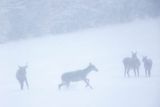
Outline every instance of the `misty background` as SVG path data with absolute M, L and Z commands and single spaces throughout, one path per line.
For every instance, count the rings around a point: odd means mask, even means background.
M 112 24 L 116 24 L 130 22 L 138 19 L 155 18 L 160 15 L 160 0 L 0 0 L 0 43 L 3 43 L 7 41 L 13 40 L 17 40 L 25 38 L 43 36 L 47 34 L 54 34 L 52 35 L 58 34 L 77 31 L 89 28 L 93 28 Z
M 0 107 L 160 107 L 160 34 L 160 0 L 0 0 L 0 82 Z M 92 68 L 92 72 L 87 75 L 86 83 L 82 79 L 82 81 L 71 82 L 69 87 L 64 86 L 63 85 L 62 75 L 69 72 L 86 71 Z M 125 72 L 123 61 L 126 58 L 132 59 L 133 52 L 136 53 L 136 59 L 139 59 L 140 64 L 139 71 L 139 77 L 135 77 L 133 69 L 129 71 L 130 77 L 124 76 Z M 145 56 L 153 61 L 150 78 L 145 75 L 144 61 L 141 59 Z M 26 71 L 22 77 L 28 80 L 22 89 L 21 78 L 17 72 L 23 70 L 21 71 Z M 73 75 L 71 79 L 80 77 L 79 72 L 76 77 Z M 86 87 L 88 80 L 90 88 Z M 60 91 L 58 86 L 63 86 Z

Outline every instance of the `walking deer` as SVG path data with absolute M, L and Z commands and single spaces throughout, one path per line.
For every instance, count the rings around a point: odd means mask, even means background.
M 69 87 L 69 86 L 71 82 L 84 81 L 86 83 L 86 87 L 90 87 L 92 90 L 92 87 L 89 82 L 89 78 L 88 80 L 87 75 L 92 71 L 97 71 L 99 70 L 95 67 L 96 66 L 90 63 L 87 67 L 83 69 L 70 72 L 65 72 L 67 73 L 62 74 L 61 78 L 62 82 L 63 83 L 59 84 L 59 89 L 61 89 L 61 87 L 65 85 L 65 86 Z

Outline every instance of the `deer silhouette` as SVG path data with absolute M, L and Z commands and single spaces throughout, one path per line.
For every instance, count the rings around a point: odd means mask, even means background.
M 88 67 L 87 65 L 87 67 L 83 69 L 70 72 L 65 72 L 67 73 L 62 74 L 61 78 L 62 82 L 63 83 L 59 84 L 59 89 L 61 89 L 61 87 L 65 85 L 65 86 L 69 87 L 69 86 L 71 82 L 84 81 L 86 83 L 86 87 L 90 87 L 92 90 L 92 87 L 89 82 L 89 78 L 88 80 L 87 75 L 92 71 L 97 71 L 99 70 L 95 67 L 96 66 L 90 63 Z
M 29 87 L 26 75 L 26 70 L 28 66 L 19 66 L 19 68 L 16 73 L 16 77 L 20 85 L 20 89 L 23 90 L 24 86 L 24 82 L 29 90 Z
M 147 58 L 147 56 L 145 56 L 145 58 L 144 56 L 142 60 L 144 64 L 145 74 L 146 77 L 150 77 L 151 75 L 152 61 L 151 59 Z
M 124 76 L 126 76 L 126 74 L 129 78 L 130 75 L 129 74 L 130 70 L 133 70 L 135 75 L 135 76 L 139 76 L 139 72 L 140 62 L 137 56 L 137 53 L 136 52 L 132 52 L 132 57 L 125 57 L 123 60 L 124 67 L 125 69 Z

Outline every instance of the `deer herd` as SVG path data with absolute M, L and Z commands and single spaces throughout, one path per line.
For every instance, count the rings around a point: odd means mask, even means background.
M 124 69 L 124 74 L 125 78 L 127 75 L 129 77 L 130 76 L 129 72 L 132 70 L 137 78 L 138 76 L 139 78 L 139 69 L 141 64 L 139 58 L 137 57 L 137 53 L 136 52 L 132 52 L 132 56 L 130 57 L 126 57 L 123 59 Z M 144 67 L 145 75 L 146 77 L 150 77 L 151 75 L 152 62 L 151 58 L 150 60 L 147 56 L 144 56 L 142 59 L 142 60 Z
M 61 82 L 58 86 L 59 89 L 61 89 L 63 85 L 64 86 L 69 87 L 71 82 L 75 82 L 82 81 L 86 84 L 86 87 L 88 87 L 92 89 L 92 86 L 90 85 L 90 81 L 87 77 L 87 76 L 91 71 L 95 71 L 97 72 L 98 70 L 94 64 L 90 63 L 89 64 L 86 68 L 73 71 L 64 73 L 61 76 Z M 131 57 L 125 57 L 122 62 L 123 62 L 124 68 L 124 77 L 130 77 L 130 72 L 132 71 L 134 73 L 135 77 L 139 77 L 139 70 L 141 63 L 139 62 L 141 62 L 137 56 L 137 54 L 136 52 L 132 52 L 132 53 Z M 23 90 L 24 86 L 24 84 L 26 85 L 29 90 L 29 86 L 26 74 L 26 70 L 28 66 L 29 65 L 24 65 L 26 66 L 19 66 L 19 67 L 16 73 L 16 77 L 20 85 L 20 89 Z M 145 75 L 146 77 L 150 77 L 151 76 L 152 60 L 150 59 L 146 56 L 145 55 L 142 59 L 142 60 L 144 67 Z

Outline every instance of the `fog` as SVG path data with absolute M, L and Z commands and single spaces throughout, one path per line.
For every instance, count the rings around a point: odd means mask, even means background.
M 7 0 L 1 0 L 0 3 L 0 60 L 0 88 L 0 107 L 48 107 L 52 106 L 61 107 L 132 107 L 159 107 L 160 91 L 160 77 L 160 59 L 160 35 L 160 19 L 158 9 L 160 8 L 158 0 L 130 0 L 110 0 L 106 1 L 102 0 L 97 1 L 93 0 L 57 0 L 38 0 L 27 1 L 23 0 L 19 1 Z
M 159 17 L 160 4 L 159 0 L 129 0 L 131 1 L 125 0 L 88 0 L 33 0 L 1 0 L 0 3 L 0 44 L 5 42 L 10 41 L 33 37 L 46 36 L 46 34 L 50 34 L 55 35 L 64 33 L 80 31 L 86 29 L 90 28 L 94 28 L 108 25 L 115 24 L 131 22 L 137 19 L 142 19 L 155 18 Z

